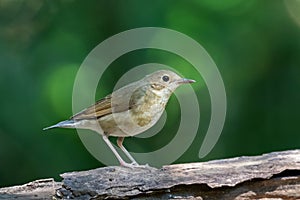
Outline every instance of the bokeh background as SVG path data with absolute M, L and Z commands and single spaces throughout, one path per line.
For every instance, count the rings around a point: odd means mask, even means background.
M 259 0 L 245 1 L 241 0 L 161 1 L 142 1 L 138 0 L 126 1 L 91 1 L 60 0 L 51 1 L 21 0 L 0 0 L 0 178 L 0 187 L 19 184 L 41 178 L 53 177 L 60 181 L 59 174 L 67 171 L 91 169 L 102 166 L 83 146 L 75 130 L 58 129 L 44 133 L 42 128 L 72 116 L 72 89 L 77 70 L 89 52 L 102 41 L 115 34 L 133 28 L 149 26 L 170 28 L 188 35 L 201 44 L 215 61 L 223 78 L 226 89 L 228 105 L 227 117 L 223 132 L 217 144 L 208 156 L 200 160 L 197 155 L 210 119 L 210 102 L 208 93 L 204 83 L 187 62 L 173 54 L 156 50 L 140 50 L 129 53 L 121 57 L 112 64 L 101 79 L 102 89 L 97 92 L 97 98 L 109 94 L 121 75 L 136 65 L 152 62 L 161 63 L 172 66 L 183 66 L 177 69 L 185 76 L 199 80 L 193 87 L 198 97 L 201 110 L 201 122 L 197 137 L 189 149 L 175 163 L 202 161 L 244 155 L 257 155 L 268 152 L 300 148 L 299 116 L 300 108 L 300 0 Z M 176 98 L 172 97 L 167 108 L 168 121 L 160 136 L 147 139 L 128 138 L 124 144 L 132 151 L 142 151 L 153 150 L 172 139 L 172 134 L 176 129 L 180 115 Z

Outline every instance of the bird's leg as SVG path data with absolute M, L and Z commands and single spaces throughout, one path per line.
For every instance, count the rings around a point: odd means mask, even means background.
M 103 137 L 103 139 L 112 151 L 120 163 L 120 165 L 125 166 L 131 165 L 127 163 L 121 158 L 121 157 L 111 143 L 106 135 L 105 134 L 101 137 Z
M 119 147 L 125 154 L 132 162 L 133 165 L 138 165 L 138 164 L 135 160 L 129 153 L 125 148 L 122 143 L 123 143 L 124 139 L 124 137 L 118 137 L 117 142 L 117 143 Z

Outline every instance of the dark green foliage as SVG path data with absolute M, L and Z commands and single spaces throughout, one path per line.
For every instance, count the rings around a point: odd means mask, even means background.
M 43 177 L 54 177 L 58 178 L 58 174 L 67 171 L 96 168 L 102 165 L 88 153 L 74 130 L 58 129 L 43 133 L 42 128 L 66 119 L 72 115 L 72 89 L 77 70 L 89 52 L 103 40 L 122 31 L 138 27 L 153 26 L 170 28 L 188 35 L 198 41 L 208 52 L 216 63 L 222 75 L 226 87 L 228 106 L 227 117 L 223 132 L 216 146 L 205 160 L 243 155 L 254 155 L 272 151 L 300 148 L 299 118 L 300 104 L 300 6 L 287 5 L 288 1 L 275 0 L 271 1 L 263 0 L 241 1 L 242 0 L 168 1 L 75 1 L 71 0 L 59 1 L 16 1 L 0 0 L 0 176 L 0 186 L 19 184 Z M 210 115 L 210 104 L 209 95 L 201 76 L 196 75 L 189 63 L 174 54 L 149 49 L 131 52 L 121 57 L 113 63 L 101 80 L 101 90 L 97 92 L 97 97 L 102 97 L 110 93 L 119 77 L 131 68 L 144 63 L 154 62 L 174 66 L 185 66 L 184 76 L 198 80 L 198 84 L 193 86 L 199 99 L 201 112 L 201 121 L 198 134 L 192 145 L 177 162 L 186 162 L 199 161 L 197 155 L 209 123 Z M 156 135 L 150 139 L 130 138 L 125 140 L 124 144 L 130 151 L 143 152 L 152 151 L 166 144 L 171 140 L 180 120 L 180 108 L 172 109 L 169 104 L 167 110 L 169 119 L 163 130 L 165 136 Z M 176 107 L 178 103 L 173 96 L 169 103 Z

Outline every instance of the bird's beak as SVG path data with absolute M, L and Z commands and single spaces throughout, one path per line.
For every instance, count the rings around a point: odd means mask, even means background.
M 184 84 L 197 82 L 195 80 L 183 78 L 176 81 L 177 84 Z

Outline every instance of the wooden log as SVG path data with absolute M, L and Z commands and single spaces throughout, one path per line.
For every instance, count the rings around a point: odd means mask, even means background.
M 50 179 L 42 179 L 31 182 L 23 185 L 10 187 L 0 188 L 0 199 L 7 199 L 24 200 L 31 199 L 35 200 L 46 199 L 54 199 L 51 197 L 54 197 L 56 193 L 56 189 L 57 190 L 62 187 L 62 183 L 56 182 L 55 182 L 53 178 L 48 178 Z
M 66 199 L 70 198 L 81 199 L 187 199 L 274 199 L 300 199 L 300 150 L 290 150 L 292 151 L 275 152 L 259 156 L 241 157 L 197 163 L 178 164 L 165 166 L 160 169 L 144 166 L 133 168 L 129 168 L 118 166 L 100 168 L 87 171 L 65 173 L 61 175 L 63 179 L 61 183 L 57 183 L 52 180 L 47 182 L 41 181 L 34 182 L 21 186 L 0 189 L 0 199 L 4 197 L 18 197 L 27 194 L 28 199 L 33 199 L 37 196 L 45 199 L 58 198 Z M 28 189 L 31 185 L 35 185 L 32 190 Z

